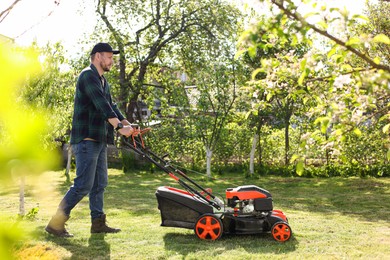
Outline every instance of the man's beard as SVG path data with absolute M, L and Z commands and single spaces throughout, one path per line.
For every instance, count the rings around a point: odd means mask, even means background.
M 103 71 L 108 72 L 109 72 L 111 68 L 112 67 L 108 66 L 102 62 L 101 63 L 100 65 L 103 70 Z

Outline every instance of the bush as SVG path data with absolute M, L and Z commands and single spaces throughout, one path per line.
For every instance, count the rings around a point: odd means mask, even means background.
M 265 165 L 261 165 L 257 167 L 256 173 L 257 173 L 260 175 L 270 175 L 283 176 L 287 177 L 288 176 L 292 176 L 296 175 L 294 166 L 281 166 Z
M 154 171 L 154 168 L 152 164 L 139 156 L 132 151 L 123 149 L 121 153 L 122 162 L 123 166 L 123 170 L 126 174 L 127 173 L 133 170 L 149 170 Z
M 312 167 L 306 167 L 302 176 L 307 177 L 334 177 L 338 176 L 345 177 L 390 177 L 390 165 L 367 165 L 363 166 L 359 165 L 326 165 L 328 166 Z

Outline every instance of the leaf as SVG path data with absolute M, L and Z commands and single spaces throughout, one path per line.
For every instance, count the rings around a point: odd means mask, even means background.
M 336 46 L 335 46 L 328 52 L 327 57 L 328 59 L 336 53 Z
M 380 43 L 382 43 L 390 45 L 390 38 L 384 34 L 379 34 L 377 35 L 373 38 L 373 42 Z
M 352 71 L 353 69 L 353 67 L 349 64 L 342 64 L 341 67 L 342 70 L 347 71 Z
M 358 136 L 360 137 L 362 134 L 361 130 L 357 128 L 355 128 L 353 132 Z
M 387 152 L 387 160 L 390 160 L 390 148 Z
M 237 52 L 234 57 L 234 59 L 237 59 L 242 55 L 248 51 L 245 49 L 244 49 L 237 51 Z
M 311 17 L 312 16 L 319 15 L 319 13 L 317 12 L 310 12 L 304 15 L 304 17 L 305 19 Z
M 338 129 L 332 133 L 336 136 L 342 136 L 343 135 L 343 131 L 340 129 Z
M 270 101 L 273 95 L 271 94 L 273 93 L 268 93 L 266 97 L 266 100 L 269 101 Z
M 304 172 L 304 165 L 302 160 L 298 161 L 296 168 L 296 173 L 297 171 L 298 176 L 302 176 Z
M 301 74 L 298 80 L 298 84 L 301 85 L 302 85 L 305 78 L 309 75 L 310 71 L 309 67 L 308 69 L 307 67 Z
M 245 114 L 245 118 L 246 120 L 251 116 L 252 112 L 250 111 L 249 111 Z
M 367 21 L 369 21 L 369 18 L 366 16 L 360 14 L 356 14 L 351 17 L 354 19 L 361 19 Z
M 320 124 L 320 128 L 322 133 L 325 134 L 329 126 L 330 120 L 328 117 L 320 117 L 315 120 L 314 124 Z
M 378 57 L 375 57 L 373 61 L 377 64 L 380 64 L 380 60 L 382 60 Z
M 264 72 L 266 71 L 262 68 L 257 68 L 257 69 L 253 71 L 251 77 L 253 78 L 251 79 L 256 79 L 257 74 L 262 73 L 260 72 Z
M 337 55 L 336 56 L 335 54 L 334 59 L 336 63 L 340 63 L 344 61 L 344 56 L 339 54 Z
M 361 40 L 357 37 L 351 37 L 346 43 L 347 46 L 357 45 L 361 43 Z
M 298 85 L 302 85 L 304 80 L 306 76 L 306 75 L 305 71 L 303 71 L 300 76 L 298 80 Z
M 389 120 L 390 118 L 390 114 L 387 114 L 383 115 L 383 116 L 379 118 L 379 122 L 381 122 L 385 120 Z
M 307 61 L 308 60 L 304 59 L 300 62 L 300 69 L 303 70 L 305 69 Z
M 300 68 L 302 71 L 302 72 L 298 80 L 298 85 L 302 85 L 304 80 L 308 74 L 307 72 L 306 65 L 307 61 L 308 60 L 304 59 L 300 62 Z
M 292 38 L 291 43 L 292 46 L 295 46 L 299 43 L 298 38 L 295 34 L 291 35 Z
M 327 30 L 328 26 L 328 24 L 324 21 L 321 21 L 317 22 L 317 25 L 321 27 L 321 29 L 326 30 Z
M 290 160 L 291 163 L 294 163 L 298 158 L 299 160 L 299 156 L 297 154 L 293 154 Z
M 267 67 L 268 65 L 268 60 L 266 59 L 262 59 L 261 62 L 261 66 L 263 67 Z
M 247 51 L 248 51 L 248 55 L 252 58 L 255 58 L 256 57 L 257 49 L 255 46 L 250 46 L 252 47 L 249 47 Z
M 388 124 L 384 126 L 382 130 L 384 132 L 382 133 L 386 133 L 385 134 L 389 132 L 390 124 Z

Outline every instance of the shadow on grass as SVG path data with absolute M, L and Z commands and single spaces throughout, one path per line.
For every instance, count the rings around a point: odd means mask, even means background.
M 47 234 L 46 240 L 54 243 L 61 247 L 65 248 L 68 251 L 73 255 L 69 259 L 111 259 L 111 253 L 110 244 L 105 241 L 105 234 L 92 234 L 88 240 L 87 246 L 85 245 L 85 241 L 79 240 L 75 238 L 62 238 L 56 237 L 52 235 Z
M 186 234 L 168 233 L 164 235 L 165 249 L 171 251 L 178 253 L 184 256 L 184 258 L 188 255 L 192 253 L 196 254 L 200 251 L 215 252 L 215 255 L 221 254 L 224 251 L 236 250 L 240 248 L 244 249 L 248 254 L 263 254 L 261 253 L 283 254 L 297 250 L 298 242 L 293 235 L 289 241 L 282 243 L 275 241 L 272 237 L 270 233 L 259 234 L 255 235 L 223 235 L 220 239 L 215 241 L 203 240 L 198 239 L 194 234 Z

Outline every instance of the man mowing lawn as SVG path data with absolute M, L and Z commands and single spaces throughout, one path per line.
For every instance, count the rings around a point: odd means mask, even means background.
M 76 163 L 76 177 L 73 184 L 65 195 L 60 203 L 56 213 L 51 219 L 45 229 L 49 233 L 61 237 L 73 237 L 65 228 L 65 223 L 70 217 L 71 210 L 89 193 L 89 204 L 92 223 L 91 229 L 91 233 L 115 233 L 121 230 L 106 226 L 106 216 L 103 209 L 104 192 L 108 182 L 107 165 L 107 143 L 113 143 L 113 129 L 127 137 L 139 130 L 133 129 L 114 103 L 112 102 L 109 85 L 103 74 L 111 69 L 113 62 L 113 55 L 120 52 L 114 49 L 107 43 L 98 43 L 93 48 L 90 54 L 91 64 L 81 72 L 76 85 L 76 89 L 74 105 L 74 110 L 71 135 L 71 144 L 75 155 Z

